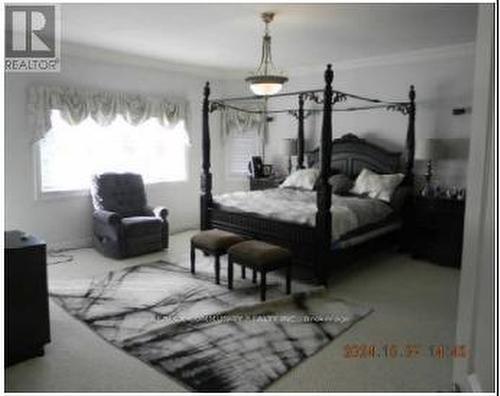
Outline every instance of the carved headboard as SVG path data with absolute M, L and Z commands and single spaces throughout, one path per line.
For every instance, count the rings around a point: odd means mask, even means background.
M 360 173 L 363 168 L 367 168 L 375 172 L 383 174 L 388 173 L 395 173 L 404 171 L 402 167 L 402 154 L 397 152 L 392 152 L 358 137 L 353 134 L 347 134 L 332 141 L 332 146 L 331 167 L 332 171 L 347 174 L 350 178 L 354 178 Z M 318 165 L 319 161 L 319 148 L 307 153 L 307 161 L 310 168 Z

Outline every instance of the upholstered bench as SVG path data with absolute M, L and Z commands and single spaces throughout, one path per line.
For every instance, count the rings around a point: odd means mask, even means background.
M 220 256 L 224 255 L 230 247 L 245 240 L 243 237 L 232 233 L 215 229 L 200 232 L 191 238 L 191 273 L 195 274 L 195 249 L 201 250 L 204 254 L 214 256 L 215 258 L 215 279 L 217 284 L 220 284 Z
M 228 286 L 231 290 L 233 286 L 233 262 L 242 266 L 242 277 L 245 277 L 244 267 L 247 267 L 253 270 L 253 282 L 256 282 L 256 273 L 260 271 L 261 277 L 261 282 L 260 286 L 261 300 L 265 302 L 266 296 L 266 273 L 281 268 L 286 268 L 286 293 L 291 294 L 291 262 L 292 256 L 289 250 L 267 243 L 255 240 L 249 240 L 234 245 L 228 249 Z

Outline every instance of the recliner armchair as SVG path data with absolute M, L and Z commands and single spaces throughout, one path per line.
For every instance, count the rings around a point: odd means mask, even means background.
M 141 175 L 130 173 L 104 173 L 93 177 L 91 190 L 92 200 L 94 208 L 93 217 L 93 242 L 96 249 L 106 256 L 117 258 L 126 258 L 164 249 L 168 247 L 168 235 L 169 225 L 167 220 L 168 210 L 163 207 L 150 208 L 147 204 L 146 195 L 143 181 Z

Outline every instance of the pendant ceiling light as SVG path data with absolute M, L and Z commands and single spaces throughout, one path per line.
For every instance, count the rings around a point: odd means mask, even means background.
M 265 24 L 265 33 L 262 44 L 262 54 L 260 64 L 255 73 L 245 79 L 250 84 L 250 88 L 255 95 L 262 96 L 267 96 L 276 94 L 281 90 L 284 83 L 288 81 L 288 78 L 281 72 L 277 70 L 272 61 L 271 50 L 271 37 L 269 34 L 269 23 L 274 19 L 274 13 L 262 13 L 262 19 Z

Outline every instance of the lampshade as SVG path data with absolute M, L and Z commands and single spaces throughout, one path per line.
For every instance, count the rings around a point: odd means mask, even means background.
M 287 156 L 293 156 L 297 155 L 297 140 L 292 138 L 286 138 L 288 139 L 284 139 L 284 154 Z
M 456 160 L 461 159 L 467 159 L 469 152 L 469 138 L 450 138 L 448 139 L 437 139 L 440 147 L 439 152 L 440 159 L 452 159 Z
M 417 141 L 415 155 L 415 159 L 428 160 L 437 160 L 460 159 L 467 159 L 469 147 L 469 139 L 465 138 L 451 138 L 447 139 L 433 138 L 428 139 L 422 139 Z
M 433 139 L 420 139 L 416 142 L 415 153 L 415 158 L 421 160 L 427 160 L 432 159 L 432 152 L 432 145 L 431 140 Z

